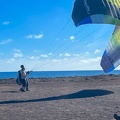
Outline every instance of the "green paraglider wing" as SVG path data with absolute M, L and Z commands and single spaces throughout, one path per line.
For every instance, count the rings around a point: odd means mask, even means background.
M 115 69 L 120 63 L 120 39 L 119 35 L 120 31 L 120 1 L 118 0 L 76 0 L 74 4 L 74 5 L 72 13 L 72 18 L 74 22 L 75 26 L 79 26 L 85 24 L 111 24 L 116 25 L 116 27 L 112 35 L 110 42 L 109 42 L 107 47 L 103 55 L 101 62 L 101 67 L 103 68 L 104 72 L 109 72 Z
M 118 0 L 76 0 L 74 4 L 74 7 L 72 13 L 72 18 L 76 26 L 78 26 L 84 24 L 94 23 L 99 24 L 97 23 L 109 24 L 120 25 L 120 11 L 119 7 L 120 9 L 120 4 Z
M 116 68 L 120 63 L 120 27 L 118 26 L 117 25 L 112 35 L 110 42 L 109 42 L 105 51 L 102 57 L 101 63 L 102 69 L 103 67 L 104 72 L 110 72 Z

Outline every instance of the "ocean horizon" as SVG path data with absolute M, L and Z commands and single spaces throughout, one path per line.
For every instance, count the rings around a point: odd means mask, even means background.
M 30 78 L 48 78 L 63 77 L 67 77 L 72 76 L 70 77 L 79 76 L 93 76 L 105 74 L 114 74 L 118 75 L 120 74 L 120 70 L 115 70 L 109 73 L 104 73 L 104 71 L 100 70 L 86 70 L 80 71 L 82 70 L 78 71 L 79 70 L 75 71 L 75 70 L 73 71 L 35 71 L 31 72 L 29 76 L 27 77 Z M 18 74 L 18 72 L 0 72 L 0 79 L 6 79 L 13 78 L 17 78 Z

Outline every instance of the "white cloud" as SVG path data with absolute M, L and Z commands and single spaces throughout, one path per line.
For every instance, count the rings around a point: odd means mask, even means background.
M 0 42 L 0 45 L 7 44 L 10 42 L 12 42 L 12 40 L 10 39 L 6 39 L 8 40 L 4 40 Z
M 32 34 L 26 36 L 27 39 L 39 39 L 43 38 L 43 34 L 35 35 L 30 35 Z
M 1 23 L 4 25 L 7 25 L 11 23 L 9 21 L 5 21 Z
M 67 57 L 71 56 L 70 53 L 66 53 L 63 55 Z
M 54 54 L 50 53 L 48 55 L 50 56 Z
M 14 52 L 21 52 L 21 50 L 17 49 L 13 49 Z
M 13 53 L 14 51 L 13 56 L 14 58 L 21 57 L 23 57 L 23 52 L 22 54 L 21 50 L 17 49 L 13 49 Z
M 38 60 L 40 58 L 36 56 L 31 56 L 30 59 L 33 60 Z
M 21 53 L 15 53 L 12 55 L 16 58 L 19 57 L 23 57 L 23 54 Z
M 31 35 L 26 36 L 27 39 L 33 38 L 33 36 Z
M 13 58 L 12 58 L 6 61 L 8 62 L 5 63 L 12 63 L 16 60 Z
M 39 56 L 46 58 L 49 56 L 46 54 L 42 54 Z
M 36 58 L 33 56 L 31 56 L 30 59 L 32 59 L 32 60 Z
M 71 56 L 70 53 L 61 54 L 63 53 L 59 54 L 60 58 L 61 56 L 70 57 Z
M 88 63 L 92 62 L 96 62 L 101 60 L 101 57 L 96 57 L 98 58 L 91 58 L 82 60 L 82 62 Z
M 90 60 L 93 62 L 100 61 L 101 59 L 101 57 L 98 57 Z
M 47 53 L 49 54 L 41 54 L 40 57 L 45 58 L 49 58 L 47 57 L 54 55 L 51 53 Z
M 43 37 L 43 34 L 39 34 L 41 35 L 34 35 L 32 36 L 36 39 L 39 39 Z
M 59 54 L 60 58 L 63 54 Z
M 90 61 L 88 60 L 82 60 L 83 63 L 88 63 Z
M 53 59 L 52 62 L 57 62 L 55 63 L 61 62 L 61 60 L 55 59 Z
M 102 69 L 100 65 L 100 59 L 101 59 L 100 57 L 94 58 L 82 59 L 84 58 L 79 57 L 75 57 L 69 58 L 69 57 L 61 59 L 53 58 L 55 59 L 47 59 L 47 58 L 43 60 L 41 59 L 36 59 L 39 57 L 35 56 L 31 56 L 31 57 L 28 58 L 30 59 L 25 58 L 17 59 L 12 58 L 8 60 L 4 59 L 0 59 L 0 71 L 18 71 L 16 70 L 20 69 L 20 65 L 23 64 L 25 65 L 27 70 L 31 70 L 32 68 L 33 72 L 35 70 L 41 70 L 41 67 L 38 66 L 42 66 L 42 70 L 48 70 L 46 71 L 53 70 L 100 70 Z M 10 63 L 8 64 L 7 65 L 6 67 L 5 64 L 7 63 Z
M 88 55 L 89 53 L 90 52 L 85 52 L 85 55 Z
M 75 36 L 70 36 L 70 40 L 74 40 L 75 38 Z
M 95 54 L 100 53 L 102 51 L 98 49 L 96 49 L 94 53 Z

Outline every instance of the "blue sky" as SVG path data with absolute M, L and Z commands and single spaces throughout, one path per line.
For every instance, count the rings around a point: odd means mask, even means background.
M 71 16 L 74 0 L 43 0 L 2 0 L 0 4 L 0 72 L 5 71 L 16 71 L 20 69 L 20 65 L 23 64 L 25 65 L 27 70 L 43 71 L 44 70 L 101 70 L 100 63 L 101 58 L 104 51 L 110 39 L 110 37 L 114 29 L 114 25 L 93 25 L 89 24 L 76 27 L 73 22 Z

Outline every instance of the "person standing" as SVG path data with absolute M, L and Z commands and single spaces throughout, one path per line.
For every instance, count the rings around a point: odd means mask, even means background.
M 28 81 L 27 76 L 28 76 L 30 72 L 29 71 L 27 72 L 26 73 L 24 65 L 19 66 L 21 67 L 21 68 L 20 72 L 21 76 L 20 82 L 22 83 L 22 87 L 20 89 L 21 92 L 29 91 L 28 85 Z

